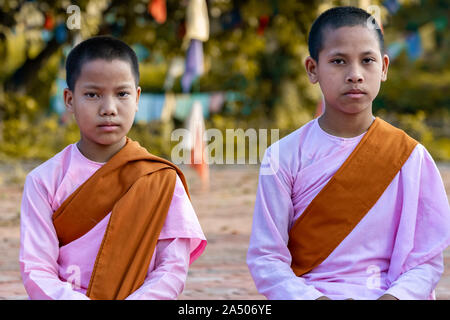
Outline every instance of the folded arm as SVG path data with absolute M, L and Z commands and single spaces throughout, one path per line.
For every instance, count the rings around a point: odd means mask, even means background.
M 440 279 L 444 269 L 443 258 L 443 254 L 441 253 L 428 261 L 413 268 L 402 274 L 397 280 L 392 283 L 390 287 L 384 294 L 389 294 L 400 300 L 424 300 L 429 299 L 432 292 Z

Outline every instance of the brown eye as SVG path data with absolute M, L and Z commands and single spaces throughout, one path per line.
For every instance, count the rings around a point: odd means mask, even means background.
M 120 97 L 122 98 L 127 97 L 131 94 L 130 93 L 125 91 L 121 91 L 123 92 L 119 92 L 118 96 L 119 94 L 119 98 Z
M 342 59 L 335 59 L 331 61 L 333 64 L 344 64 L 344 60 Z
M 94 98 L 98 97 L 97 93 L 91 92 L 87 92 L 86 94 L 85 92 L 85 96 L 89 98 Z

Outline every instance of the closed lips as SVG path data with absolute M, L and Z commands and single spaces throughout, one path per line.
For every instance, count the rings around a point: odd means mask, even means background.
M 357 89 L 353 89 L 348 91 L 344 94 L 363 94 L 366 93 L 361 90 Z
M 107 126 L 105 127 L 112 126 L 118 126 L 118 124 L 114 123 L 103 123 L 98 126 L 104 127 Z

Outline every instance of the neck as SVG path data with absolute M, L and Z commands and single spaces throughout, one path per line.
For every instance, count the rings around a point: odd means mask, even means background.
M 125 146 L 126 142 L 126 137 L 123 137 L 120 141 L 114 144 L 108 145 L 102 145 L 91 142 L 82 138 L 80 140 L 77 144 L 78 148 L 83 155 L 90 160 L 103 163 L 108 161 L 110 159 L 119 151 Z
M 326 109 L 323 115 L 318 119 L 320 127 L 326 132 L 332 135 L 345 138 L 349 138 L 358 136 L 367 131 L 373 121 L 374 117 L 371 112 L 367 112 L 354 114 L 335 113 Z

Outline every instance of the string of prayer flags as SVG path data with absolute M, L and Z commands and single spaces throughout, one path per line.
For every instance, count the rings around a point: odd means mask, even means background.
M 184 120 L 187 118 L 191 111 L 192 106 L 192 102 L 191 98 L 189 94 L 183 94 L 181 95 L 177 95 L 176 100 L 175 106 L 175 110 L 173 116 L 175 118 L 179 120 Z
M 148 123 L 154 121 L 160 121 L 167 122 L 174 118 L 180 121 L 185 121 L 191 113 L 195 103 L 199 104 L 202 108 L 202 114 L 203 118 L 209 118 L 211 113 L 219 113 L 227 104 L 242 100 L 242 98 L 238 93 L 230 92 L 210 92 L 187 94 L 175 94 L 171 92 L 165 93 L 141 93 L 139 101 L 138 110 L 135 116 L 135 122 L 144 123 Z M 66 82 L 62 76 L 58 76 L 55 82 L 56 89 L 50 100 L 49 110 L 60 115 L 63 121 L 67 117 L 66 110 L 63 98 L 63 90 L 67 87 Z
M 146 123 L 150 122 L 154 120 L 160 120 L 161 118 L 163 108 L 165 99 L 164 95 L 158 94 L 141 93 L 138 110 L 135 116 L 135 122 L 141 122 Z
M 165 94 L 165 98 L 163 108 L 161 114 L 161 121 L 166 122 L 170 121 L 172 118 L 175 111 L 176 101 L 175 94 L 169 92 Z
M 210 97 L 210 104 L 209 109 L 211 113 L 216 113 L 220 112 L 225 101 L 225 97 L 224 93 L 220 92 L 214 92 L 216 93 L 212 93 Z
M 194 102 L 198 102 L 202 107 L 203 113 L 203 117 L 208 119 L 209 115 L 210 99 L 210 95 L 206 93 L 196 93 L 194 94 L 180 94 L 176 96 L 175 109 L 173 117 L 179 120 L 185 120 L 189 115 L 191 113 Z

